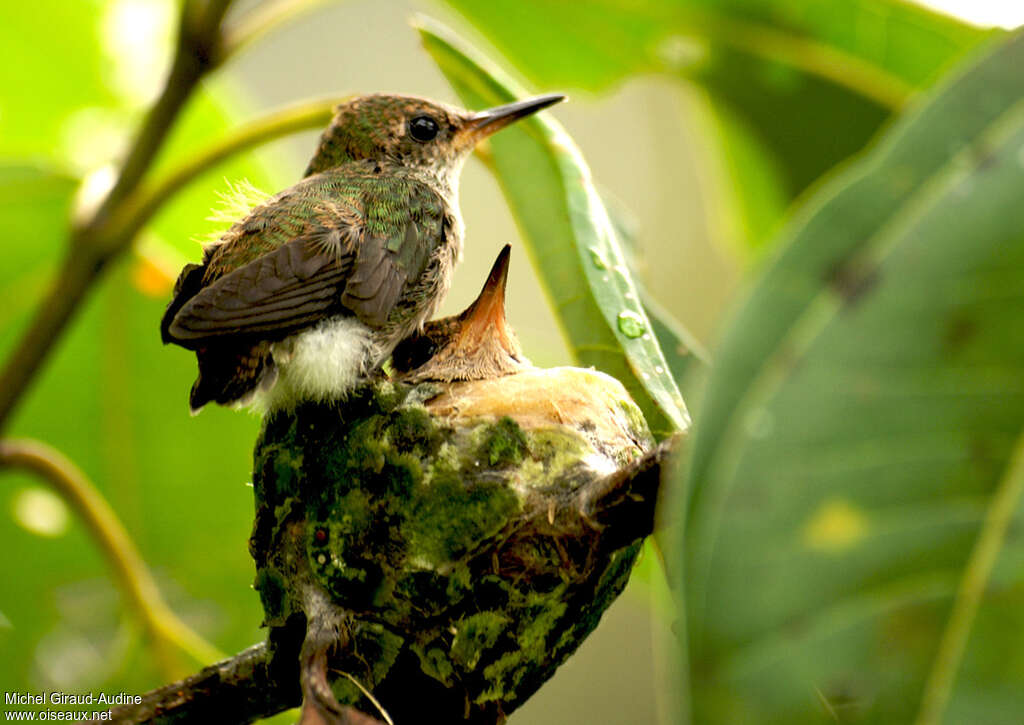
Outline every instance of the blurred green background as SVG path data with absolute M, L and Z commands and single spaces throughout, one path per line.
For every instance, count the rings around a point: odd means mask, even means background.
M 712 346 L 744 275 L 755 274 L 774 234 L 834 167 L 861 150 L 893 115 L 988 34 L 901 2 L 616 1 L 456 0 L 446 4 L 352 0 L 320 4 L 262 38 L 204 82 L 160 158 L 162 169 L 269 109 L 302 99 L 377 91 L 409 92 L 458 103 L 408 21 L 419 11 L 441 19 L 515 71 L 533 91 L 567 91 L 572 100 L 553 111 L 583 151 L 607 203 L 628 234 L 636 274 L 650 294 L 699 340 Z M 233 653 L 263 637 L 246 544 L 251 523 L 250 454 L 258 423 L 250 414 L 210 407 L 190 419 L 186 396 L 195 372 L 191 354 L 160 345 L 156 328 L 176 273 L 217 225 L 206 219 L 230 180 L 244 178 L 268 192 L 285 188 L 299 178 L 319 133 L 308 131 L 243 154 L 199 178 L 169 204 L 95 290 L 22 403 L 6 434 L 39 438 L 62 450 L 88 474 L 121 517 L 177 613 L 224 652 Z M 2 3 L 0 40 L 7 62 L 0 64 L 0 245 L 0 355 L 8 355 L 55 272 L 77 179 L 97 173 L 123 150 L 144 109 L 158 91 L 171 50 L 177 3 L 158 0 L 41 0 L 32 4 Z M 0 690 L 144 691 L 188 670 L 190 662 L 157 662 L 123 605 L 97 549 L 60 500 L 28 475 L 0 472 L 0 549 L 6 552 L 0 609 Z M 648 555 L 596 633 L 512 721 L 628 723 L 669 721 L 679 672 L 664 579 L 655 556 Z M 461 203 L 467 230 L 465 255 L 442 315 L 461 310 L 474 297 L 499 248 L 514 243 L 508 313 L 531 360 L 542 367 L 570 363 L 571 358 L 496 181 L 476 160 L 463 172 Z M 239 2 L 234 10 L 241 14 L 259 3 Z

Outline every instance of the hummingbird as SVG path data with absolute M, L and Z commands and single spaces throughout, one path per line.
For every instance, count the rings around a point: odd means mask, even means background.
M 479 295 L 469 307 L 460 314 L 427 322 L 419 333 L 415 333 L 398 344 L 392 353 L 392 367 L 403 382 L 416 383 L 430 380 L 444 382 L 486 380 L 516 373 L 533 367 L 524 355 L 515 333 L 506 320 L 505 297 L 511 247 L 507 243 L 499 254 Z
M 259 394 L 267 411 L 292 407 L 299 402 L 337 399 L 379 368 L 399 342 L 421 327 L 448 293 L 453 269 L 461 254 L 464 230 L 458 203 L 458 178 L 465 160 L 479 142 L 513 122 L 564 100 L 563 94 L 544 95 L 475 113 L 415 96 L 372 94 L 354 98 L 338 106 L 301 181 L 255 207 L 204 250 L 202 262 L 183 267 L 161 324 L 162 340 L 196 352 L 199 372 L 188 399 L 193 415 L 208 403 L 248 405 Z

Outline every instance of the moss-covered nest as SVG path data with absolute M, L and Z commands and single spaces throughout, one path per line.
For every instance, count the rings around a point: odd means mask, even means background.
M 339 636 L 329 663 L 336 673 L 345 672 L 373 692 L 397 723 L 421 721 L 428 706 L 432 721 L 498 722 L 531 695 L 580 644 L 625 585 L 641 541 L 613 542 L 572 507 L 582 490 L 648 450 L 653 443 L 638 410 L 618 383 L 593 371 L 531 371 L 493 381 L 411 387 L 384 381 L 358 390 L 341 404 L 308 404 L 269 417 L 256 445 L 254 475 L 256 518 L 251 544 L 267 625 L 277 629 L 300 619 L 329 617 Z M 330 681 L 339 702 L 375 712 L 349 678 L 338 675 Z

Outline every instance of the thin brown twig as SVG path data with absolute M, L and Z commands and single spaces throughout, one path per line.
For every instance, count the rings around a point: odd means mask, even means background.
M 165 652 L 172 648 L 183 651 L 199 664 L 205 664 L 223 657 L 221 653 L 179 619 L 165 602 L 153 577 L 128 533 L 107 502 L 78 467 L 54 448 L 37 440 L 0 440 L 0 466 L 20 468 L 36 474 L 46 481 L 83 522 L 112 568 L 129 607 L 138 617 L 157 645 Z

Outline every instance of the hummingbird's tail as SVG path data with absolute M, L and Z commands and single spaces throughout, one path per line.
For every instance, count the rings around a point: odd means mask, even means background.
M 246 405 L 258 391 L 268 389 L 277 378 L 277 371 L 270 353 L 269 343 L 263 342 L 252 346 L 229 346 L 205 347 L 196 351 L 199 374 L 191 389 L 189 400 L 191 414 L 196 415 L 209 401 L 223 405 Z

